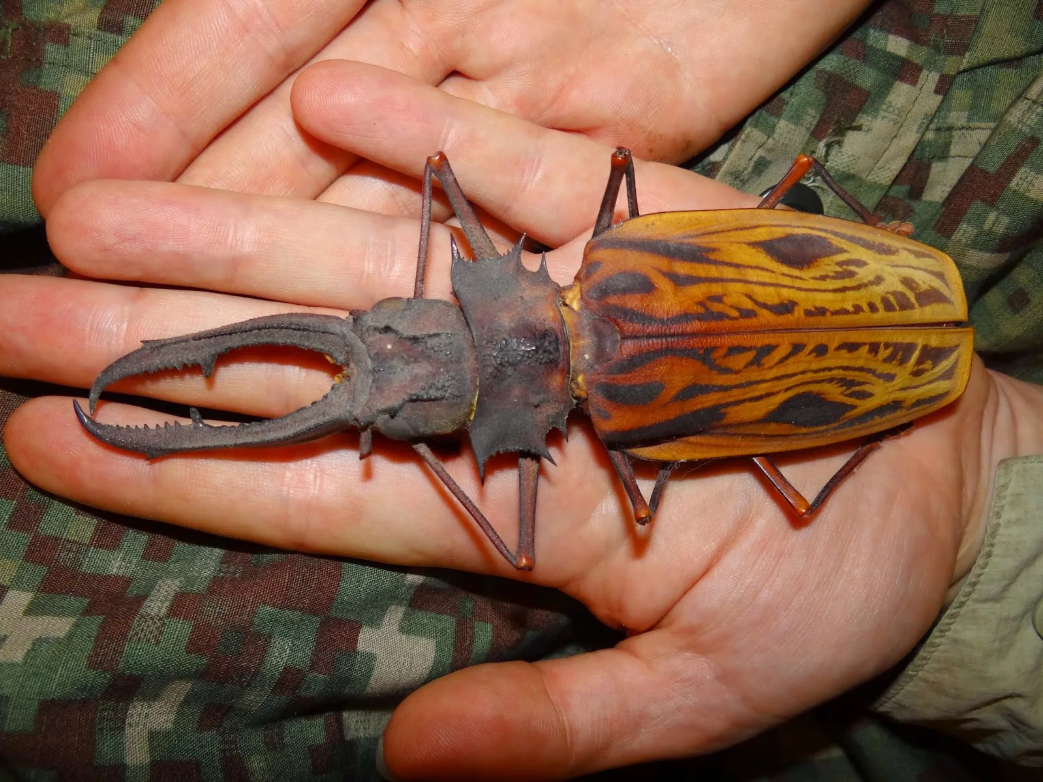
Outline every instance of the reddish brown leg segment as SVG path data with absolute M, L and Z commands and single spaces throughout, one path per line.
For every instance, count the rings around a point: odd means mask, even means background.
M 804 178 L 812 167 L 812 158 L 801 153 L 796 159 L 787 173 L 763 199 L 756 208 L 767 209 L 775 208 L 790 189 Z
M 753 462 L 757 465 L 798 516 L 802 517 L 810 513 L 810 504 L 804 496 L 789 482 L 770 458 L 763 456 L 752 457 Z
M 626 180 L 629 217 L 639 216 L 634 169 L 631 153 L 626 149 L 621 147 L 616 150 L 611 160 L 610 174 L 593 230 L 593 238 L 611 227 L 620 186 L 625 175 Z
M 798 516 L 804 517 L 813 514 L 839 486 L 869 455 L 880 447 L 885 440 L 903 433 L 911 428 L 911 424 L 906 424 L 881 434 L 860 446 L 841 468 L 835 473 L 810 503 L 790 482 L 781 472 L 777 466 L 769 457 L 763 456 L 752 457 L 752 459 Z
M 646 502 L 638 484 L 628 457 L 623 451 L 609 450 L 610 458 L 632 505 L 637 523 L 643 525 L 649 523 L 654 517 L 663 494 L 666 484 L 679 463 L 665 463 L 660 467 L 650 500 Z
M 675 470 L 679 466 L 679 462 L 664 463 L 661 467 L 660 467 L 652 493 L 648 503 L 651 514 L 650 519 L 655 516 L 667 483 Z
M 422 215 L 421 230 L 413 298 L 422 298 L 425 286 L 431 217 L 432 187 L 432 179 L 438 179 L 449 200 L 474 253 L 480 258 L 491 258 L 500 256 L 493 243 L 475 213 L 459 185 L 444 153 L 440 152 L 428 158 L 424 172 L 422 198 Z
M 882 219 L 873 213 L 838 183 L 820 162 L 806 154 L 801 154 L 796 159 L 788 172 L 778 184 L 766 195 L 757 208 L 774 208 L 791 188 L 812 170 L 820 177 L 827 186 L 857 214 L 862 221 L 869 225 L 904 235 L 910 235 L 914 229 L 911 224 L 898 222 L 882 226 Z
M 620 479 L 624 489 L 632 505 L 636 521 L 640 524 L 645 524 L 651 519 L 652 515 L 651 509 L 643 496 L 635 478 L 628 456 L 623 452 L 610 449 L 608 452 L 613 465 Z
M 535 521 L 540 457 L 520 454 L 519 459 L 519 541 L 515 567 L 521 570 L 532 570 L 535 562 Z
M 442 463 L 425 443 L 413 443 L 414 450 L 423 457 L 428 466 L 473 518 L 499 553 L 513 566 L 520 570 L 531 570 L 534 565 L 534 539 L 536 491 L 540 458 L 520 454 L 519 475 L 520 501 L 519 548 L 517 556 L 511 552 L 485 516 L 471 499 L 449 474 Z

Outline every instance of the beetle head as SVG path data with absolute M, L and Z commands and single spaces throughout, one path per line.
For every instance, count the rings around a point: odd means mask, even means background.
M 180 452 L 256 446 L 286 445 L 310 441 L 346 429 L 374 429 L 399 440 L 447 434 L 464 427 L 472 411 L 476 390 L 476 361 L 473 344 L 459 309 L 444 301 L 387 298 L 371 310 L 344 317 L 303 313 L 268 316 L 185 336 L 148 342 L 104 369 L 90 389 L 91 414 L 103 389 L 122 378 L 198 365 L 209 378 L 220 355 L 236 349 L 255 346 L 291 346 L 322 353 L 346 370 L 322 399 L 279 418 L 235 425 L 207 425 L 196 410 L 191 410 L 192 423 L 147 427 L 113 426 L 97 422 L 76 404 L 76 412 L 82 425 L 99 440 L 118 448 L 139 452 L 151 458 Z

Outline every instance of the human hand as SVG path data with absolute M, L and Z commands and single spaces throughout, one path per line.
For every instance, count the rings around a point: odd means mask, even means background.
M 101 178 L 177 181 L 240 192 L 316 198 L 389 214 L 416 214 L 420 200 L 387 171 L 368 164 L 352 167 L 357 158 L 312 136 L 293 121 L 289 95 L 297 70 L 308 61 L 341 57 L 381 65 L 542 125 L 582 133 L 609 146 L 626 145 L 642 158 L 679 162 L 709 144 L 769 96 L 815 56 L 869 4 L 869 0 L 806 0 L 782 4 L 771 0 L 628 0 L 606 4 L 587 0 L 473 0 L 342 2 L 338 0 L 270 0 L 260 3 L 224 3 L 211 0 L 169 0 L 156 9 L 127 44 L 85 89 L 54 131 L 35 165 L 33 191 L 37 206 L 46 218 L 59 194 L 76 183 Z
M 373 461 L 358 463 L 348 435 L 297 448 L 169 458 L 152 463 L 99 445 L 79 428 L 67 399 L 35 399 L 13 415 L 4 436 L 11 460 L 26 477 L 48 490 L 89 504 L 288 548 L 497 573 L 559 587 L 584 602 L 605 622 L 630 634 L 617 648 L 562 660 L 480 666 L 443 678 L 407 698 L 388 725 L 384 748 L 390 770 L 403 778 L 556 778 L 644 760 L 713 750 L 763 729 L 883 671 L 907 653 L 934 619 L 948 589 L 973 562 L 995 461 L 1040 442 L 1040 391 L 988 373 L 978 364 L 962 400 L 875 453 L 807 524 L 797 525 L 751 469 L 737 462 L 674 479 L 652 527 L 638 530 L 599 444 L 583 424 L 571 423 L 569 444 L 551 443 L 557 466 L 544 468 L 538 502 L 537 570 L 521 575 L 507 567 L 407 448 L 380 440 Z M 109 182 L 78 186 L 57 203 L 50 224 L 56 254 L 80 274 L 208 288 L 346 309 L 411 290 L 417 233 L 415 222 L 282 198 L 251 197 L 168 184 Z M 609 150 L 575 135 L 546 131 L 373 68 L 332 62 L 308 71 L 294 95 L 299 119 L 317 137 L 416 177 L 428 153 L 444 147 L 465 190 L 498 220 L 562 248 L 547 255 L 553 278 L 571 280 L 604 187 Z M 139 342 L 287 309 L 283 305 L 211 293 L 108 286 L 76 280 L 0 277 L 0 372 L 81 386 Z M 194 404 L 275 416 L 323 394 L 331 379 L 319 360 L 296 370 L 283 352 L 226 363 L 207 384 L 198 376 L 154 378 L 125 383 L 123 389 Z M 643 211 L 744 205 L 751 199 L 681 170 L 638 163 L 637 180 Z M 510 461 L 499 461 L 483 488 L 466 452 L 448 467 L 509 539 L 517 507 Z M 784 466 L 798 487 L 820 487 L 851 451 L 839 449 L 791 456 Z M 448 295 L 448 231 L 433 233 L 431 294 Z M 143 422 L 157 416 L 112 404 L 99 408 L 102 421 Z

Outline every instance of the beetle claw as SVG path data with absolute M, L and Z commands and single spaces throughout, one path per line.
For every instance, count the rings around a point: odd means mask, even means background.
M 271 316 L 175 338 L 147 341 L 138 349 L 112 363 L 101 372 L 89 392 L 89 410 L 92 415 L 104 389 L 121 379 L 189 366 L 200 366 L 206 378 L 212 375 L 218 357 L 232 350 L 253 346 L 292 346 L 323 353 L 345 368 L 351 363 L 352 318 L 300 313 Z M 178 452 L 247 446 L 281 445 L 307 441 L 348 428 L 354 423 L 354 383 L 338 382 L 326 396 L 311 405 L 275 419 L 235 425 L 207 425 L 196 408 L 190 408 L 191 425 L 128 427 L 108 425 L 95 421 L 76 403 L 76 415 L 88 432 L 109 445 L 142 453 L 151 458 Z

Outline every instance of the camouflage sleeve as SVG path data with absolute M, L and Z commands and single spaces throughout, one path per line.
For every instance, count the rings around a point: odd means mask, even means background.
M 881 712 L 900 720 L 922 723 L 956 733 L 984 751 L 1028 765 L 1043 765 L 1043 602 L 1040 587 L 1043 582 L 1043 539 L 1040 522 L 1043 517 L 1043 456 L 1004 460 L 998 468 L 991 511 L 982 551 L 955 600 L 922 645 L 912 661 L 876 706 Z

